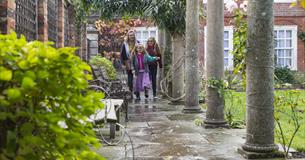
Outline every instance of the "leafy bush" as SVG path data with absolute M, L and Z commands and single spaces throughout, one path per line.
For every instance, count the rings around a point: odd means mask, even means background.
M 0 159 L 21 159 L 37 160 L 52 159 L 103 159 L 93 151 L 92 152 L 90 146 L 99 147 L 99 142 L 95 135 L 92 124 L 88 121 L 88 117 L 94 113 L 98 109 L 104 107 L 100 101 L 104 94 L 86 90 L 88 86 L 87 80 L 91 80 L 91 75 L 84 73 L 92 71 L 89 66 L 74 55 L 75 48 L 68 48 L 54 49 L 50 44 L 46 44 L 36 41 L 27 43 L 24 37 L 18 39 L 15 33 L 8 35 L 0 35 L 0 136 L 1 140 L 0 149 Z
M 104 57 L 98 56 L 94 56 L 90 61 L 90 63 L 98 67 L 102 68 L 106 70 L 106 73 L 109 79 L 113 80 L 116 79 L 117 74 L 112 62 L 106 58 Z
M 295 84 L 300 85 L 302 85 L 304 88 L 305 84 L 305 73 L 303 72 L 295 72 L 294 74 L 294 78 Z
M 281 83 L 288 83 L 293 84 L 295 80 L 294 79 L 293 71 L 292 71 L 287 67 L 276 67 L 274 72 L 275 76 L 275 78 L 276 82 Z

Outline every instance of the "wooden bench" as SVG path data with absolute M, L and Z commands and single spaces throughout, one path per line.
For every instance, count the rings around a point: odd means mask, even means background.
M 100 101 L 105 104 L 105 109 L 99 111 L 94 115 L 90 119 L 96 123 L 101 122 L 106 123 L 104 122 L 110 123 L 110 138 L 113 139 L 115 138 L 115 131 L 120 129 L 120 127 L 116 124 L 120 122 L 121 113 L 125 114 L 124 118 L 126 123 L 128 120 L 128 102 L 131 95 L 126 84 L 125 86 L 121 79 L 120 81 L 119 79 L 113 80 L 108 79 L 104 71 L 101 67 L 97 67 L 91 66 L 93 74 L 94 80 L 90 81 L 89 84 L 89 89 L 91 89 L 105 93 L 105 98 Z

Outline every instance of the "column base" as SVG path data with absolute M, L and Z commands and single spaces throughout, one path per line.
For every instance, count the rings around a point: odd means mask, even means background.
M 238 148 L 238 150 L 237 150 L 239 154 L 241 154 L 244 158 L 249 159 L 264 159 L 268 158 L 269 159 L 273 159 L 278 158 L 275 160 L 284 160 L 285 158 L 285 156 L 283 152 L 277 151 L 270 152 L 264 153 L 265 152 L 260 153 L 256 152 L 251 152 L 247 151 L 242 148 Z
M 203 113 L 203 112 L 199 106 L 195 106 L 191 107 L 184 107 L 182 112 L 185 113 L 191 113 L 189 114 L 196 113 Z
M 203 124 L 203 127 L 207 129 L 211 129 L 222 128 L 229 128 L 229 126 L 226 121 L 209 121 L 205 120 Z

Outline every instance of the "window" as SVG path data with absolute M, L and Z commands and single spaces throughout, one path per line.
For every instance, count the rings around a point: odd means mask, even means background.
M 58 22 L 57 16 L 58 18 L 57 9 L 57 4 L 58 6 L 57 0 L 48 0 L 47 4 L 48 12 L 48 40 L 53 42 L 56 44 L 53 46 L 56 46 L 57 40 L 57 20 Z
M 135 28 L 136 32 L 136 38 L 139 42 L 140 41 L 141 44 L 146 45 L 147 40 L 149 37 L 153 37 L 157 40 L 155 41 L 158 41 L 157 28 L 155 27 L 137 27 Z
M 69 15 L 68 8 L 66 5 L 64 8 L 64 46 L 68 46 L 69 44 Z
M 287 67 L 293 70 L 297 70 L 297 26 L 274 26 L 275 47 L 275 65 L 279 67 Z
M 227 69 L 232 70 L 233 68 L 233 55 L 231 53 L 233 49 L 233 27 L 231 26 L 226 26 L 224 29 L 224 63 L 225 69 Z
M 17 0 L 15 1 L 16 5 L 16 12 L 15 16 L 16 22 L 15 27 L 17 28 L 15 29 L 17 34 L 19 35 L 23 34 L 26 38 L 29 41 L 36 40 L 37 38 L 37 0 L 25 0 L 27 1 L 21 0 Z
M 231 53 L 233 49 L 233 26 L 225 26 L 224 29 L 224 64 L 225 70 L 232 70 L 233 68 L 233 55 Z M 206 51 L 207 41 L 206 43 L 207 37 L 205 36 L 205 57 L 206 57 L 207 49 Z M 205 26 L 205 35 L 206 35 L 207 31 L 206 32 L 207 28 Z M 204 59 L 206 60 L 206 58 Z

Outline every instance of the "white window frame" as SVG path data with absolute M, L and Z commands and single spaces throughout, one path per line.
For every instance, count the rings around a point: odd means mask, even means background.
M 275 25 L 274 27 L 274 31 L 277 30 L 290 30 L 293 32 L 291 33 L 292 39 L 291 46 L 292 46 L 291 65 L 290 69 L 293 70 L 297 70 L 297 59 L 298 55 L 297 50 L 297 42 L 298 38 L 297 33 L 298 28 L 297 25 Z M 276 48 L 274 48 L 275 51 Z M 275 47 L 277 46 L 273 46 Z
M 151 31 L 155 31 L 156 33 L 156 34 L 155 38 L 158 43 L 158 28 L 156 27 L 134 27 L 133 29 L 137 32 L 139 32 L 140 30 L 141 34 L 141 38 L 136 40 L 143 41 L 143 45 L 146 46 L 147 39 L 143 40 L 145 39 L 142 39 L 142 35 L 143 31 L 148 31 L 148 36 L 147 38 L 151 37 L 150 33 Z
M 227 49 L 229 50 L 228 57 L 228 66 L 224 66 L 225 71 L 226 70 L 230 70 L 231 72 L 234 68 L 234 57 L 232 53 L 231 53 L 233 50 L 233 26 L 224 26 L 224 32 L 227 31 L 229 32 L 229 47 Z M 204 55 L 204 61 L 205 61 L 204 63 L 206 64 L 207 47 L 207 26 L 205 26 L 204 31 L 205 38 L 204 39 L 204 45 L 205 47 L 204 52 L 205 50 Z M 222 49 L 225 50 L 225 49 L 226 48 Z
M 295 0 L 274 0 L 274 3 L 291 3 L 297 1 Z

